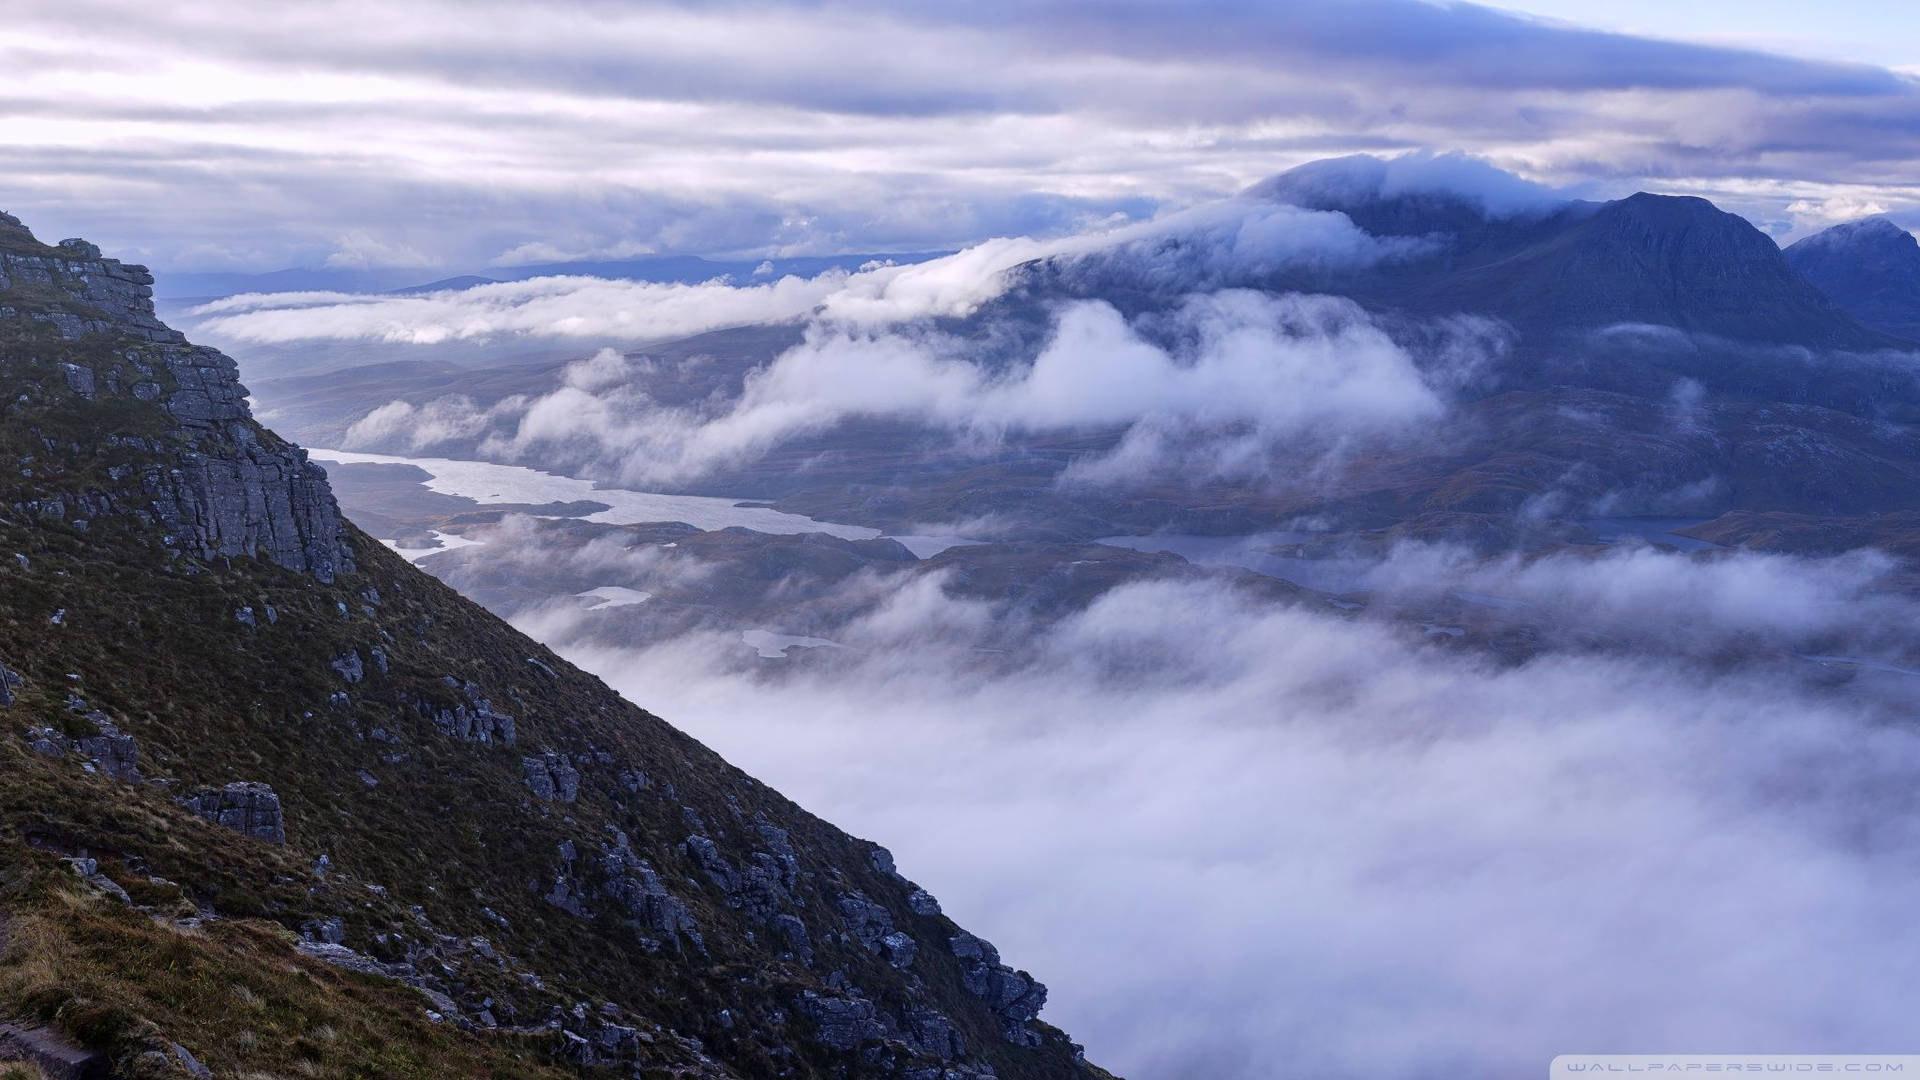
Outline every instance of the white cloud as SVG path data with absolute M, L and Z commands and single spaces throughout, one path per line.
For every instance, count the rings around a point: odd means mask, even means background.
M 325 259 L 325 265 L 332 269 L 407 268 L 431 266 L 437 262 L 434 258 L 403 242 L 377 236 L 362 230 L 356 230 L 341 237 L 336 250 Z
M 421 449 L 448 440 L 479 440 L 481 453 L 504 460 L 529 460 L 617 477 L 630 484 L 673 482 L 751 460 L 779 443 L 857 417 L 899 419 L 990 442 L 1009 432 L 1139 427 L 1141 435 L 1112 458 L 1082 461 L 1073 475 L 1082 481 L 1122 479 L 1168 457 L 1162 436 L 1173 431 L 1190 459 L 1205 458 L 1219 472 L 1257 467 L 1273 443 L 1294 438 L 1322 448 L 1345 437 L 1390 433 L 1441 415 L 1446 370 L 1429 375 L 1352 302 L 1330 297 L 1278 296 L 1231 290 L 1192 297 L 1167 323 L 1177 344 L 1154 344 L 1104 302 L 1084 301 L 1059 310 L 1050 340 L 1032 359 L 1005 360 L 923 328 L 873 329 L 819 321 L 807 327 L 803 342 L 748 375 L 738 399 L 670 408 L 653 401 L 626 362 L 609 350 L 569 368 L 559 389 L 533 399 L 515 398 L 481 410 L 462 397 L 444 398 L 419 408 L 399 401 L 373 411 L 347 433 L 352 449 Z
M 1362 265 L 1413 250 L 1407 241 L 1378 241 L 1359 230 L 1342 214 L 1310 211 L 1261 200 L 1229 199 L 1137 225 L 1047 240 L 1027 237 L 993 239 L 946 257 L 908 265 L 877 264 L 849 274 L 840 271 L 740 285 L 718 280 L 699 284 L 653 283 L 583 277 L 548 277 L 425 294 L 371 296 L 330 293 L 246 294 L 196 306 L 197 332 L 237 343 L 278 344 L 303 341 L 356 340 L 424 345 L 525 336 L 634 342 L 689 335 L 725 326 L 787 322 L 808 317 L 863 325 L 967 314 L 1005 290 L 1007 270 L 1038 259 L 1125 258 L 1198 288 L 1229 273 L 1241 275 L 1293 265 Z
M 1128 585 L 1030 638 L 1020 655 L 974 651 L 1002 626 L 996 608 L 944 595 L 936 578 L 891 590 L 875 613 L 833 634 L 849 647 L 811 664 L 767 667 L 724 632 L 633 652 L 583 637 L 577 614 L 528 623 L 567 654 L 780 789 L 855 832 L 886 838 L 905 873 L 931 887 L 953 915 L 1053 986 L 1047 1016 L 1087 1042 L 1091 1058 L 1126 1075 L 1264 1079 L 1280 1061 L 1302 1076 L 1388 1078 L 1529 1075 L 1571 1045 L 1601 1052 L 1702 1044 L 1781 1052 L 1896 1044 L 1909 1029 L 1906 958 L 1920 942 L 1909 912 L 1920 899 L 1920 835 L 1910 814 L 1920 742 L 1898 716 L 1915 685 L 1904 675 L 1831 694 L 1802 677 L 1818 667 L 1769 650 L 1915 623 L 1910 602 L 1874 597 L 1882 564 L 1732 557 L 1706 563 L 1646 550 L 1599 558 L 1477 565 L 1450 554 L 1405 552 L 1384 573 L 1434 589 L 1489 590 L 1520 599 L 1572 641 L 1590 618 L 1621 636 L 1608 651 L 1549 652 L 1518 667 L 1427 644 L 1416 634 L 1182 583 Z

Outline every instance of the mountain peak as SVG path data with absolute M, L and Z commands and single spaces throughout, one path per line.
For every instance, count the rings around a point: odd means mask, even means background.
M 1787 247 L 1784 258 L 1804 277 L 1841 308 L 1866 325 L 1911 340 L 1920 340 L 1920 243 L 1909 231 L 1882 215 L 1836 225 Z
M 1799 241 L 1791 247 L 1816 248 L 1831 245 L 1866 244 L 1891 244 L 1907 247 L 1920 246 L 1913 234 L 1883 214 L 1834 225 Z
M 1351 212 L 1384 203 L 1408 202 L 1466 210 L 1476 216 L 1499 218 L 1537 216 L 1558 209 L 1571 201 L 1563 194 L 1499 168 L 1482 159 L 1459 153 L 1438 154 L 1418 153 L 1385 159 L 1365 154 L 1312 161 L 1252 185 L 1242 194 L 1315 209 Z

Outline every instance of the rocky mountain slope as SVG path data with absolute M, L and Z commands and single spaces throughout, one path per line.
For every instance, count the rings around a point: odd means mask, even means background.
M 186 343 L 152 317 L 147 276 L 77 240 L 45 247 L 10 217 L 0 220 L 0 772 L 0 1058 L 29 1058 L 59 1075 L 896 1077 L 929 1080 L 1101 1077 L 1065 1035 L 1036 1019 L 1047 990 L 955 923 L 877 847 L 824 824 L 343 523 L 322 473 L 250 417 L 230 359 Z
M 1784 257 L 1798 272 L 1844 310 L 1867 326 L 1911 340 L 1920 340 L 1920 243 L 1913 235 L 1885 218 L 1875 217 L 1838 225 L 1788 246 Z

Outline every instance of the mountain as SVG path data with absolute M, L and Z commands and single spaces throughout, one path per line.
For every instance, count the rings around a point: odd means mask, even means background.
M 1258 184 L 1225 210 L 1245 221 L 1287 221 L 1276 203 L 1342 213 L 1386 252 L 1373 260 L 1283 260 L 1288 235 L 1273 229 L 1152 233 L 1150 242 L 1095 245 L 1014 267 L 1003 293 L 971 314 L 939 322 L 982 365 L 1015 375 L 1051 342 L 1064 303 L 1094 299 L 1120 310 L 1133 332 L 1175 356 L 1192 355 L 1180 313 L 1197 293 L 1326 294 L 1347 299 L 1399 346 L 1448 411 L 1444 424 L 1390 438 L 1352 439 L 1332 450 L 1309 430 L 1275 453 L 1339 463 L 1333 477 L 1274 458 L 1272 469 L 1142 471 L 1122 484 L 1075 482 L 1076 464 L 1114 454 L 1130 434 L 1126 423 L 1009 431 L 961 447 L 916 417 L 864 416 L 794 436 L 758 458 L 699 477 L 695 493 L 765 500 L 788 512 L 911 535 L 929 523 L 995 520 L 1007 538 L 1074 542 L 1157 532 L 1228 535 L 1287 529 L 1305 519 L 1368 550 L 1404 537 L 1457 541 L 1490 550 L 1582 541 L 1593 518 L 1787 515 L 1797 522 L 1910 514 L 1920 508 L 1920 371 L 1910 342 L 1861 323 L 1811 285 L 1766 234 L 1704 200 L 1643 193 L 1608 202 L 1573 201 L 1498 175 L 1465 186 L 1388 184 L 1383 162 L 1320 162 Z M 459 393 L 482 407 L 552 392 L 574 355 L 535 363 L 373 368 L 262 382 L 260 397 L 276 420 L 316 445 L 342 445 L 353 422 L 396 399 L 418 406 Z M 639 348 L 648 399 L 681 409 L 739 400 L 747 378 L 800 338 L 798 327 L 737 329 Z M 510 408 L 428 452 L 468 457 L 512 439 L 518 414 Z M 517 460 L 577 475 L 590 467 L 561 447 Z M 1740 537 L 1808 538 L 1799 527 L 1737 532 Z M 397 437 L 355 448 L 406 454 L 418 449 Z M 388 499 L 376 509 L 397 537 L 405 514 Z M 1240 258 L 1246 237 L 1259 237 L 1274 250 Z
M 0 1060 L 27 1058 L 57 1076 L 896 1077 L 906 1080 L 1101 1078 L 1063 1033 L 1036 1019 L 1047 990 L 942 914 L 937 900 L 899 873 L 888 851 L 825 824 L 426 575 L 341 519 L 323 473 L 251 417 L 232 360 L 187 342 L 153 317 L 150 276 L 78 240 L 43 246 L 13 218 L 0 216 L 0 458 L 0 805 L 0 1017 Z
M 1864 350 L 1891 344 L 1884 336 L 1864 330 L 1794 272 L 1772 240 L 1741 218 L 1698 198 L 1644 194 L 1551 215 L 1509 246 L 1482 245 L 1464 253 L 1425 290 L 1422 307 L 1496 313 L 1522 329 L 1556 333 L 1621 324 L 1650 324 L 1740 341 Z
M 415 295 L 434 292 L 449 291 L 460 291 L 484 285 L 497 284 L 498 279 L 472 275 L 460 275 L 420 284 L 389 290 L 392 295 Z
M 1380 192 L 1369 186 L 1332 182 L 1322 167 L 1339 161 L 1305 166 L 1251 187 L 1243 198 L 1339 212 L 1372 237 L 1400 242 L 1394 255 L 1364 264 L 1295 261 L 1274 269 L 1254 260 L 1240 273 L 1207 284 L 1346 295 L 1377 311 L 1429 317 L 1469 313 L 1497 318 L 1518 330 L 1523 347 L 1560 348 L 1597 330 L 1618 325 L 1657 326 L 1737 343 L 1861 351 L 1898 347 L 1904 343 L 1889 333 L 1863 326 L 1804 278 L 1768 235 L 1701 198 L 1640 193 L 1605 203 L 1533 200 L 1522 208 L 1491 211 L 1467 195 L 1442 190 Z M 1184 283 L 1160 281 L 1151 263 L 1124 249 L 1116 254 L 1060 256 L 1021 268 L 1016 296 L 1075 295 L 1126 298 L 1129 308 L 1173 301 Z
M 1909 232 L 1882 216 L 1838 225 L 1798 241 L 1785 250 L 1785 259 L 1803 276 L 1842 309 L 1867 326 L 1910 340 L 1920 340 L 1920 242 Z

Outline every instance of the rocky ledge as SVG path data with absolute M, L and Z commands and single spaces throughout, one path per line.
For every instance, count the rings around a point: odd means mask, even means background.
M 201 560 L 239 556 L 257 558 L 328 581 L 352 568 L 341 518 L 323 471 L 308 461 L 305 452 L 262 429 L 250 414 L 235 362 L 216 350 L 191 345 L 155 317 L 147 269 L 102 257 L 97 247 L 79 239 L 43 246 L 13 217 L 0 213 L 0 365 L 19 375 L 40 367 L 42 395 L 25 394 L 3 407 L 6 422 L 31 428 L 44 452 L 81 449 L 74 432 L 57 430 L 43 417 L 74 400 L 160 409 L 155 422 L 88 434 L 107 442 L 129 460 L 109 474 L 110 484 L 62 485 L 54 475 L 49 495 L 12 504 L 23 517 L 86 529 L 101 519 L 124 515 L 162 528 L 170 547 Z M 37 478 L 31 443 L 18 464 L 21 480 Z

